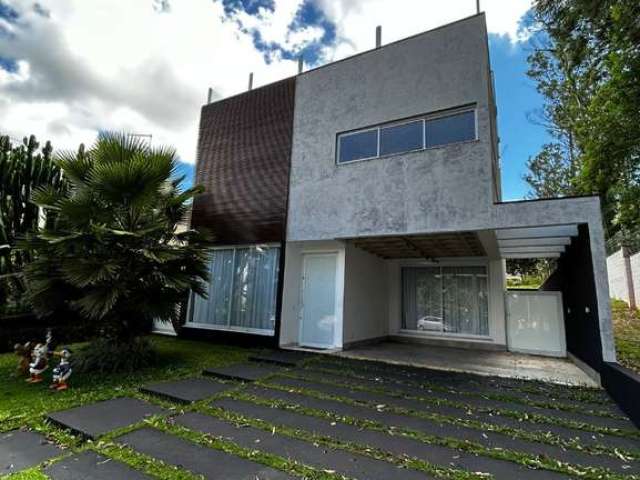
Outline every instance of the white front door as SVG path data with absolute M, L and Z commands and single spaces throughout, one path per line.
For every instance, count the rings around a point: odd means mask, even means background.
M 336 278 L 337 254 L 332 253 L 322 254 L 305 254 L 303 262 L 302 304 L 299 342 L 301 346 L 320 348 L 331 348 L 336 346 L 337 323 L 336 300 Z

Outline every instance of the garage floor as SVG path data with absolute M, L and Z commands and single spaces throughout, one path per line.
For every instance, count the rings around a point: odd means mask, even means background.
M 344 357 L 365 360 L 372 360 L 390 363 L 411 365 L 420 367 L 510 378 L 519 378 L 531 380 L 540 380 L 560 384 L 597 387 L 597 383 L 575 364 L 567 359 L 529 355 L 500 351 L 487 351 L 395 342 L 383 342 L 377 344 L 350 349 L 335 354 Z

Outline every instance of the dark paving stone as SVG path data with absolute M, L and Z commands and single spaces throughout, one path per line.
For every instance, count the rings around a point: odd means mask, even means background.
M 285 350 L 277 350 L 273 351 L 268 351 L 249 356 L 250 361 L 273 364 L 285 366 L 298 366 L 306 360 L 312 358 L 312 355 L 304 352 Z
M 248 363 L 237 364 L 224 367 L 207 368 L 203 372 L 204 375 L 212 376 L 224 379 L 232 380 L 236 380 L 248 382 L 252 382 L 281 371 L 282 367 L 274 365 L 261 364 L 254 362 L 250 362 Z
M 282 480 L 295 478 L 287 474 L 258 463 L 254 462 L 217 450 L 208 448 L 152 428 L 143 428 L 121 436 L 116 439 L 119 443 L 125 444 L 137 451 L 176 466 L 186 469 L 193 473 L 203 475 L 206 479 L 221 480 Z
M 382 388 L 399 391 L 418 396 L 428 396 L 432 398 L 439 398 L 464 403 L 476 408 L 503 409 L 526 413 L 537 413 L 546 416 L 607 427 L 637 432 L 635 425 L 627 418 L 616 418 L 594 415 L 586 412 L 587 408 L 582 411 L 571 411 L 540 407 L 521 402 L 517 398 L 506 400 L 496 400 L 482 396 L 483 391 L 470 389 L 462 391 L 450 386 L 441 386 L 449 391 L 443 391 L 439 388 L 432 388 L 429 384 L 409 383 L 399 381 L 392 376 L 360 376 L 356 378 L 352 375 L 337 371 L 329 378 L 365 386 L 374 386 L 378 389 Z M 302 369 L 294 372 L 303 375 L 311 380 L 327 378 L 327 372 Z M 500 389 L 492 389 L 483 393 L 502 394 Z M 553 402 L 552 397 L 545 400 Z
M 413 439 L 383 432 L 360 428 L 340 422 L 332 422 L 315 417 L 255 404 L 250 402 L 227 399 L 212 402 L 214 406 L 249 417 L 259 418 L 275 425 L 285 426 L 336 439 L 344 442 L 348 442 L 379 449 L 400 457 L 413 457 L 443 468 L 458 468 L 473 472 L 482 472 L 491 474 L 497 479 L 514 480 L 547 480 L 568 479 L 568 476 L 548 471 L 534 470 L 508 461 L 498 460 L 466 453 L 462 451 L 438 445 L 429 445 Z M 398 476 L 389 478 L 403 478 L 403 472 L 398 471 Z
M 82 453 L 74 455 L 53 464 L 44 469 L 44 473 L 52 480 L 145 480 L 152 478 L 120 462 L 97 454 L 91 451 L 87 451 Z
M 484 413 L 466 408 L 461 408 L 384 394 L 373 393 L 342 386 L 330 385 L 311 381 L 281 377 L 272 378 L 269 383 L 292 387 L 312 389 L 322 393 L 348 398 L 363 402 L 372 402 L 377 405 L 382 404 L 406 409 L 418 412 L 439 414 L 455 418 L 474 420 L 490 424 L 522 430 L 543 435 L 549 432 L 568 441 L 576 439 L 585 446 L 604 445 L 611 447 L 640 451 L 640 439 L 635 439 L 610 435 L 603 435 L 581 430 L 562 427 L 552 424 L 529 423 L 495 413 Z M 429 397 L 423 393 L 422 397 Z
M 140 388 L 142 392 L 160 396 L 182 403 L 190 403 L 205 399 L 234 387 L 232 385 L 216 382 L 209 379 L 201 378 L 191 378 L 179 380 L 152 384 Z
M 44 461 L 62 454 L 63 450 L 56 445 L 50 442 L 43 435 L 29 431 L 14 430 L 6 433 L 0 434 L 0 476 L 34 466 Z
M 49 414 L 47 418 L 63 428 L 69 429 L 76 433 L 88 438 L 95 439 L 108 432 L 137 423 L 152 415 L 165 413 L 164 409 L 138 399 L 123 397 L 99 402 Z
M 188 428 L 218 437 L 223 437 L 245 448 L 258 450 L 286 458 L 322 470 L 331 470 L 354 479 L 371 480 L 388 480 L 399 475 L 405 480 L 435 478 L 422 472 L 411 470 L 401 469 L 394 464 L 372 458 L 322 446 L 251 427 L 237 427 L 232 424 L 210 416 L 197 413 L 187 413 L 174 418 L 175 422 Z
M 252 386 L 248 392 L 270 400 L 281 400 L 317 410 L 332 412 L 340 416 L 347 416 L 359 419 L 377 422 L 390 428 L 397 427 L 417 431 L 442 438 L 449 438 L 478 443 L 493 449 L 503 449 L 517 451 L 533 455 L 541 455 L 575 465 L 604 467 L 620 473 L 630 474 L 640 472 L 640 462 L 625 462 L 617 458 L 603 455 L 592 455 L 574 450 L 567 450 L 547 444 L 516 439 L 496 432 L 486 431 L 445 423 L 441 423 L 412 416 L 391 413 L 381 409 L 376 409 L 351 405 L 337 401 L 318 399 L 310 396 Z

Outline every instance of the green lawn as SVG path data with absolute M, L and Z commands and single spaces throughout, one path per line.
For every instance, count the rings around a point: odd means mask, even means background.
M 71 388 L 64 392 L 50 392 L 46 381 L 36 385 L 26 383 L 24 378 L 16 378 L 14 374 L 18 358 L 10 353 L 0 355 L 0 433 L 24 425 L 37 427 L 42 425 L 42 414 L 104 399 L 137 394 L 138 387 L 151 381 L 184 377 L 200 374 L 203 367 L 233 363 L 246 359 L 249 350 L 167 337 L 153 336 L 152 340 L 158 351 L 158 362 L 156 366 L 130 375 L 115 374 L 111 375 L 73 374 L 71 380 Z M 50 371 L 46 377 L 50 378 Z
M 623 365 L 640 373 L 640 309 L 631 310 L 625 302 L 618 300 L 612 300 L 611 305 L 618 362 Z
M 309 443 L 309 448 L 335 449 L 391 463 L 399 469 L 408 468 L 442 480 L 485 480 L 486 473 L 467 471 L 454 465 L 436 463 L 331 435 L 324 435 L 272 417 L 265 419 L 211 404 L 212 400 L 229 399 L 282 410 L 283 417 L 290 412 L 385 434 L 440 447 L 483 457 L 487 460 L 505 461 L 591 480 L 624 480 L 638 477 L 617 474 L 598 466 L 570 464 L 557 459 L 513 448 L 503 438 L 504 448 L 495 448 L 480 441 L 469 441 L 454 433 L 432 434 L 422 429 L 394 425 L 394 420 L 369 420 L 367 412 L 351 417 L 332 409 L 334 402 L 356 408 L 389 413 L 439 425 L 449 425 L 546 445 L 561 453 L 567 449 L 591 455 L 638 461 L 640 453 L 636 448 L 613 447 L 603 443 L 583 445 L 571 437 L 549 433 L 544 425 L 554 425 L 588 433 L 595 439 L 602 433 L 633 440 L 639 437 L 636 430 L 603 427 L 600 423 L 577 422 L 564 416 L 565 411 L 579 411 L 595 418 L 610 418 L 612 413 L 600 410 L 603 400 L 596 390 L 545 385 L 544 389 L 535 382 L 527 385 L 514 384 L 509 392 L 488 393 L 465 387 L 457 392 L 453 387 L 406 375 L 395 376 L 379 384 L 386 374 L 354 361 L 322 356 L 309 360 L 302 366 L 265 377 L 256 383 L 265 391 L 252 389 L 245 384 L 229 381 L 230 389 L 190 405 L 180 405 L 138 392 L 140 386 L 153 381 L 199 375 L 203 367 L 235 363 L 246 360 L 251 350 L 167 337 L 152 337 L 160 356 L 157 365 L 133 375 L 76 375 L 67 392 L 50 392 L 45 384 L 31 385 L 13 376 L 16 360 L 13 354 L 0 354 L 0 432 L 26 426 L 42 433 L 65 449 L 63 454 L 48 462 L 56 462 L 72 452 L 90 450 L 127 464 L 154 478 L 166 480 L 198 480 L 202 477 L 176 465 L 167 464 L 121 444 L 115 439 L 126 432 L 149 426 L 197 444 L 281 470 L 306 480 L 347 480 L 339 472 L 309 466 L 297 459 L 224 437 L 201 433 L 172 421 L 180 412 L 198 412 L 240 426 L 256 429 Z M 97 441 L 83 441 L 44 421 L 45 413 L 124 395 L 143 399 L 166 408 L 169 414 L 152 416 L 136 424 L 106 434 Z M 41 469 L 46 463 L 8 476 L 0 476 L 1 480 L 47 480 Z M 327 408 L 309 407 L 303 400 L 328 401 Z M 522 411 L 523 405 L 545 408 L 544 414 Z M 308 386 L 291 386 L 282 380 L 309 380 Z M 406 399 L 425 404 L 425 408 L 410 408 L 403 404 Z M 491 420 L 509 417 L 519 421 L 515 426 Z M 476 399 L 502 402 L 498 406 L 478 405 Z M 403 387 L 419 388 L 424 389 L 424 395 L 406 392 Z M 540 399 L 529 399 L 530 389 Z M 371 400 L 359 398 L 362 393 L 372 396 Z M 322 388 L 339 388 L 336 394 Z M 585 404 L 562 403 L 567 399 Z M 550 402 L 545 399 L 549 394 L 555 399 Z

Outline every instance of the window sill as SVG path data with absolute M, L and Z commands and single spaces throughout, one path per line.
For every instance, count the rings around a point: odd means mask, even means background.
M 428 338 L 454 340 L 460 340 L 484 342 L 494 342 L 494 339 L 488 335 L 477 335 L 460 333 L 429 331 L 420 331 L 416 330 L 400 329 L 396 335 L 411 337 Z
M 235 327 L 231 327 L 220 325 L 205 324 L 201 323 L 186 322 L 183 327 L 189 328 L 221 331 L 250 334 L 266 336 L 274 336 L 275 332 L 274 330 L 259 329 L 251 328 Z
M 382 160 L 395 157 L 408 156 L 412 156 L 416 154 L 423 153 L 430 151 L 442 149 L 454 146 L 478 143 L 480 143 L 480 139 L 474 139 L 472 140 L 467 140 L 456 142 L 415 150 L 408 151 L 400 153 L 397 153 L 380 156 L 364 158 L 341 163 L 336 161 L 335 163 L 336 167 L 340 167 L 376 160 Z

